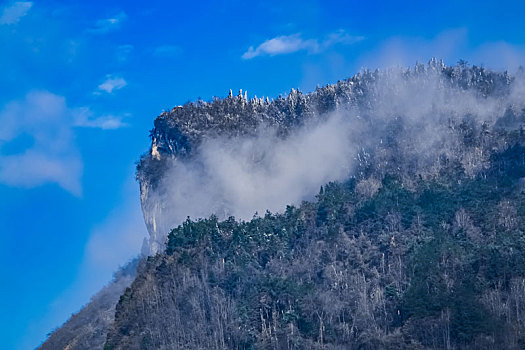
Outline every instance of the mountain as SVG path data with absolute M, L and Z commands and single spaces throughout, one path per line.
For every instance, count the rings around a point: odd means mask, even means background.
M 428 65 L 362 72 L 353 77 L 306 94 L 293 90 L 285 97 L 247 99 L 247 93 L 207 102 L 199 101 L 175 108 L 155 118 L 151 150 L 142 156 L 137 168 L 143 213 L 150 235 L 147 257 L 140 259 L 133 282 L 120 296 L 112 319 L 95 331 L 106 336 L 104 349 L 522 349 L 525 345 L 525 74 L 520 70 L 514 75 L 460 63 L 453 67 L 432 59 Z M 100 337 L 91 343 L 86 331 L 77 346 L 64 335 L 54 348 L 100 348 Z M 78 329 L 72 319 L 49 337 L 48 342 L 65 328 Z M 101 317 L 91 311 L 90 325 Z
M 131 261 L 114 274 L 113 281 L 91 298 L 90 302 L 77 313 L 73 314 L 69 320 L 63 325 L 55 330 L 49 335 L 47 340 L 40 347 L 41 350 L 68 349 L 102 349 L 105 343 L 107 334 L 110 327 L 114 321 L 115 307 L 126 288 L 130 286 L 135 277 L 137 265 L 139 260 L 138 258 Z

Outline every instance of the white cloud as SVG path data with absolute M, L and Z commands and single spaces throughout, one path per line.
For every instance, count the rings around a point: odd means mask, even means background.
M 123 116 L 105 115 L 98 117 L 94 117 L 89 109 L 81 109 L 77 115 L 75 121 L 74 126 L 80 127 L 99 128 L 105 130 L 118 129 L 129 125 L 123 121 Z
M 121 12 L 110 18 L 101 19 L 96 22 L 94 27 L 88 29 L 87 32 L 95 34 L 102 34 L 107 33 L 113 30 L 119 29 L 122 23 L 128 16 L 123 12 Z
M 337 44 L 352 44 L 364 39 L 364 37 L 358 36 L 353 36 L 347 33 L 343 29 L 336 32 L 328 34 L 324 40 L 312 39 L 303 39 L 299 33 L 291 35 L 277 37 L 267 40 L 255 48 L 252 45 L 242 56 L 243 59 L 251 59 L 255 57 L 264 55 L 273 56 L 281 54 L 287 54 L 302 51 L 306 51 L 309 53 L 318 53 L 327 49 L 328 48 Z
M 75 195 L 80 196 L 82 192 L 81 184 L 80 180 L 83 166 L 80 158 L 74 151 L 72 155 L 66 154 L 48 154 L 45 150 L 35 149 L 31 149 L 21 154 L 5 156 L 0 156 L 0 181 L 7 185 L 28 188 L 35 187 L 50 182 L 56 183 L 64 189 Z
M 76 146 L 74 127 L 87 127 L 105 129 L 116 129 L 126 125 L 120 117 L 108 115 L 94 118 L 88 108 L 71 108 L 67 106 L 65 98 L 46 91 L 34 91 L 29 93 L 22 99 L 8 103 L 0 111 L 0 174 L 0 182 L 10 186 L 30 188 L 53 182 L 73 194 L 79 196 L 83 193 L 81 182 L 83 167 L 82 158 Z M 26 141 L 19 140 L 25 137 Z
M 45 91 L 38 91 L 27 94 L 24 100 L 8 103 L 0 113 L 0 123 L 3 127 L 0 132 L 0 182 L 12 186 L 33 187 L 48 183 L 55 183 L 75 195 L 81 195 L 82 160 L 74 144 L 74 137 L 71 127 L 71 118 L 74 112 L 68 108 L 64 98 Z M 2 154 L 2 147 L 17 139 L 21 135 L 29 135 L 34 142 L 27 148 L 13 154 Z
M 10 5 L 8 5 L 4 8 L 0 17 L 0 24 L 15 24 L 19 22 L 21 18 L 25 16 L 31 8 L 33 6 L 33 2 L 15 2 Z
M 152 251 L 163 246 L 167 232 L 181 223 L 188 216 L 194 219 L 215 214 L 222 220 L 232 215 L 239 219 L 248 220 L 257 212 L 263 214 L 267 209 L 273 212 L 283 210 L 287 204 L 300 204 L 302 200 L 313 198 L 321 186 L 330 181 L 343 180 L 349 174 L 353 164 L 353 154 L 354 148 L 349 133 L 357 133 L 359 128 L 350 129 L 340 116 L 334 116 L 316 124 L 310 124 L 294 131 L 285 139 L 278 137 L 275 129 L 260 129 L 257 137 L 211 138 L 200 144 L 199 150 L 190 161 L 170 160 L 171 164 L 157 190 L 147 194 L 149 205 L 154 202 L 162 203 L 162 208 L 155 216 L 155 225 L 158 233 L 156 237 L 152 236 Z
M 98 91 L 94 92 L 98 94 L 99 94 L 103 91 L 110 94 L 115 90 L 119 90 L 126 86 L 127 84 L 126 80 L 121 77 L 114 76 L 110 75 L 107 75 L 105 81 L 98 86 Z
M 272 56 L 280 54 L 284 54 L 296 52 L 301 50 L 314 51 L 318 49 L 318 45 L 316 40 L 303 40 L 300 36 L 300 34 L 295 34 L 293 35 L 276 37 L 265 41 L 256 48 L 252 46 L 242 56 L 243 59 L 249 59 L 263 55 L 268 55 Z

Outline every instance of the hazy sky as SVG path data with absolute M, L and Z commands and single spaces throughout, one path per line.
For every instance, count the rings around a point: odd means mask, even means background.
M 154 117 L 162 111 L 200 97 L 207 100 L 214 96 L 226 96 L 229 90 L 248 90 L 248 95 L 275 97 L 297 87 L 304 91 L 351 76 L 364 66 L 373 68 L 427 61 L 434 55 L 453 65 L 460 57 L 474 64 L 511 71 L 525 62 L 525 1 L 438 1 L 434 2 L 366 1 L 302 1 L 278 2 L 214 1 L 198 3 L 170 1 L 42 1 L 29 2 L 0 2 L 0 233 L 0 337 L 4 349 L 28 349 L 37 346 L 52 328 L 60 325 L 109 279 L 113 270 L 137 253 L 146 231 L 140 215 L 138 186 L 134 181 L 134 164 L 149 146 L 148 133 Z

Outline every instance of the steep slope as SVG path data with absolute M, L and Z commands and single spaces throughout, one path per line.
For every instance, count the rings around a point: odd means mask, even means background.
M 114 321 L 115 307 L 120 297 L 127 287 L 129 287 L 135 277 L 138 260 L 137 258 L 127 264 L 115 274 L 112 282 L 90 299 L 92 300 L 77 313 L 72 315 L 69 320 L 56 330 L 51 333 L 48 338 L 39 348 L 43 350 L 70 349 L 99 349 L 103 348 L 107 335 L 108 330 Z

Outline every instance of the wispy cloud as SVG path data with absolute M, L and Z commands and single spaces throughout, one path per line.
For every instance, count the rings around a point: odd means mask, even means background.
M 269 55 L 271 56 L 296 52 L 302 50 L 313 51 L 317 50 L 318 44 L 316 40 L 303 40 L 300 36 L 300 34 L 295 34 L 293 35 L 276 37 L 265 41 L 256 48 L 252 46 L 242 56 L 243 59 L 249 59 L 263 55 Z
M 338 30 L 338 31 L 328 34 L 325 39 L 321 44 L 322 48 L 327 48 L 333 45 L 339 44 L 350 45 L 361 41 L 366 38 L 363 36 L 358 36 L 352 35 L 348 33 L 344 30 Z
M 409 66 L 417 62 L 426 63 L 432 56 L 442 59 L 448 64 L 453 64 L 461 59 L 477 65 L 482 65 L 488 68 L 513 71 L 525 62 L 525 45 L 515 44 L 503 41 L 485 42 L 477 45 L 470 41 L 468 28 L 451 28 L 443 31 L 431 38 L 412 36 L 398 36 L 388 38 L 381 42 L 374 48 L 363 54 L 355 60 L 353 69 L 358 69 L 362 67 L 375 68 L 383 68 L 395 66 Z
M 97 91 L 94 92 L 97 94 L 101 94 L 99 93 L 105 92 L 111 94 L 114 90 L 119 90 L 125 87 L 127 84 L 126 80 L 121 77 L 111 75 L 107 75 L 106 80 L 99 85 Z
M 77 312 L 94 295 L 103 287 L 109 283 L 115 271 L 140 253 L 143 240 L 147 237 L 147 233 L 142 214 L 139 201 L 137 199 L 139 195 L 134 177 L 130 176 L 125 184 L 121 200 L 103 221 L 92 227 L 76 277 L 68 288 L 63 291 L 52 303 L 47 314 L 39 322 L 31 324 L 31 332 L 35 329 L 42 329 L 41 333 L 46 332 L 60 324 L 69 318 L 73 312 Z M 129 168 L 129 173 L 133 174 L 133 168 Z
M 59 155 L 49 154 L 41 149 L 32 149 L 20 154 L 5 156 L 0 156 L 1 165 L 0 168 L 0 181 L 7 185 L 19 187 L 30 188 L 49 183 L 57 183 L 60 187 L 77 196 L 81 196 L 82 190 L 80 180 L 83 166 L 80 158 L 77 154 L 67 155 Z
M 113 30 L 120 28 L 122 22 L 126 20 L 127 16 L 124 12 L 120 12 L 114 16 L 107 18 L 98 20 L 93 27 L 88 29 L 87 32 L 95 34 L 102 34 L 107 33 Z
M 141 246 L 144 239 L 148 236 L 139 203 L 136 199 L 139 195 L 137 187 L 133 177 L 129 177 L 124 185 L 122 203 L 113 210 L 108 216 L 105 221 L 93 228 L 89 239 L 86 245 L 86 250 L 83 265 L 86 265 L 99 271 L 97 279 L 104 276 L 107 281 L 118 267 L 130 259 L 140 254 Z M 133 173 L 132 168 L 129 173 Z M 119 242 L 124 242 L 124 244 L 119 244 Z
M 0 133 L 0 182 L 12 186 L 25 187 L 29 188 L 48 183 L 55 183 L 75 195 L 81 195 L 82 160 L 74 144 L 74 136 L 70 122 L 73 112 L 67 106 L 64 98 L 46 91 L 30 92 L 23 100 L 10 102 L 0 112 L 0 123 L 2 127 Z M 4 147 L 17 140 L 22 135 L 28 135 L 33 141 L 27 148 L 21 147 L 17 152 L 6 154 L 2 152 Z
M 79 127 L 98 128 L 104 130 L 111 130 L 129 126 L 126 122 L 123 121 L 124 116 L 105 115 L 98 117 L 93 117 L 93 113 L 89 109 L 85 108 L 80 110 L 76 116 L 74 126 Z
M 180 47 L 175 45 L 162 45 L 157 47 L 156 47 L 153 52 L 155 56 L 175 56 L 179 54 L 182 51 Z
M 33 2 L 15 2 L 11 4 L 4 7 L 2 11 L 2 15 L 0 17 L 0 24 L 15 24 L 19 22 L 21 18 L 25 16 L 29 11 L 33 5 Z
M 461 52 L 465 53 L 465 48 L 468 47 L 468 34 L 467 30 L 463 28 L 449 30 L 443 31 L 433 38 L 411 37 L 391 37 L 379 43 L 377 47 L 370 50 L 357 59 L 358 69 L 362 67 L 374 68 L 383 68 L 395 66 L 407 66 L 415 64 L 417 62 L 425 63 L 432 57 L 437 57 L 444 60 L 449 63 L 454 63 L 460 58 Z M 463 57 L 465 60 L 469 57 Z
M 87 108 L 71 108 L 67 106 L 65 98 L 47 91 L 34 91 L 27 94 L 23 99 L 10 102 L 0 110 L 0 173 L 0 182 L 10 186 L 30 188 L 53 182 L 76 196 L 82 195 L 82 188 L 81 181 L 83 169 L 83 161 L 75 143 L 75 128 L 82 127 L 96 128 L 104 130 L 115 129 L 127 126 L 123 119 L 126 115 L 120 116 L 105 115 L 97 117 Z
M 334 45 L 341 44 L 352 44 L 365 39 L 361 36 L 354 36 L 347 33 L 343 30 L 340 30 L 329 34 L 322 40 L 314 39 L 303 39 L 300 33 L 286 36 L 279 36 L 265 41 L 256 47 L 252 46 L 242 55 L 242 59 L 251 59 L 260 56 L 272 56 L 292 53 L 300 51 L 305 51 L 309 53 L 318 53 L 323 51 Z

